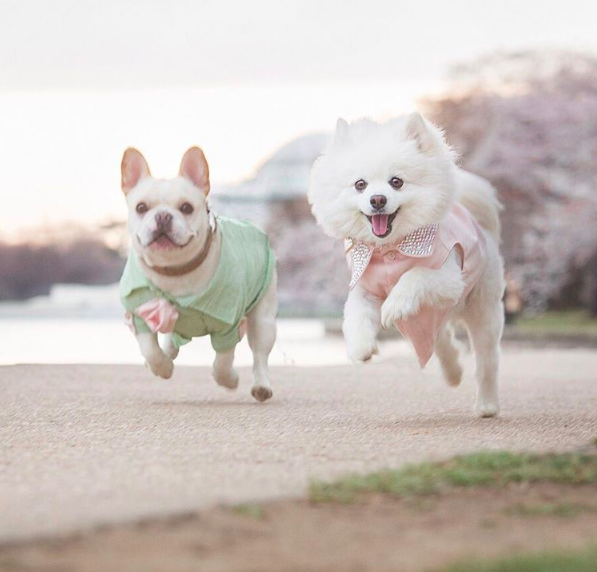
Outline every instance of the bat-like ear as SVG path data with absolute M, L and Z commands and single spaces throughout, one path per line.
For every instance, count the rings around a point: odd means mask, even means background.
M 179 175 L 188 179 L 207 196 L 210 190 L 209 171 L 209 167 L 203 152 L 199 147 L 191 147 L 184 155 L 180 166 Z
M 143 179 L 152 175 L 151 174 L 147 162 L 141 153 L 136 148 L 127 148 L 123 156 L 121 167 L 121 186 L 124 193 L 126 195 Z
M 437 143 L 437 136 L 433 133 L 431 128 L 421 114 L 417 112 L 414 112 L 408 116 L 406 126 L 407 138 L 416 142 L 418 149 L 424 153 L 431 153 L 436 149 Z

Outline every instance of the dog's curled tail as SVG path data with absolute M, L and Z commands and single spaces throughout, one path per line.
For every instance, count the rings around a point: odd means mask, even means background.
M 458 189 L 457 200 L 468 209 L 479 224 L 483 228 L 498 242 L 500 241 L 501 227 L 499 215 L 503 208 L 497 197 L 496 189 L 486 180 L 478 176 L 458 168 L 457 175 L 457 187 Z

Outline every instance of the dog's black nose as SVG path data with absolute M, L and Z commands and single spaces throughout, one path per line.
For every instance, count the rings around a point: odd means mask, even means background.
M 158 229 L 163 230 L 168 230 L 171 226 L 173 217 L 171 213 L 165 212 L 160 212 L 155 215 L 155 219 Z
M 373 195 L 370 199 L 370 203 L 374 210 L 381 210 L 386 205 L 387 201 L 387 200 L 386 196 L 382 195 Z

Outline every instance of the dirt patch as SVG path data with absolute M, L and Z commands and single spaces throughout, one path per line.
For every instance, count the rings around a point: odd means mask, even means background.
M 63 572 L 165 572 L 286 572 L 315 571 L 319 572 L 418 571 L 441 568 L 458 559 L 469 556 L 490 557 L 522 551 L 582 547 L 597 541 L 597 487 L 593 485 L 542 484 L 512 485 L 499 489 L 476 488 L 450 491 L 437 495 L 399 499 L 383 495 L 371 495 L 359 502 L 350 504 L 331 503 L 315 504 L 305 501 L 285 501 L 268 504 L 216 509 L 185 517 L 115 527 L 68 539 L 28 543 L 0 548 L 0 571 Z

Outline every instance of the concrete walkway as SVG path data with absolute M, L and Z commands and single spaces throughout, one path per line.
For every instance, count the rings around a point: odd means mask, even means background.
M 441 383 L 436 362 L 420 373 L 413 359 L 395 359 L 367 366 L 316 368 L 273 368 L 274 399 L 265 404 L 256 404 L 249 395 L 250 371 L 241 369 L 241 390 L 228 394 L 212 381 L 206 368 L 179 368 L 170 381 L 157 380 L 139 366 L 21 366 L 0 368 L 0 541 L 59 534 L 103 524 L 187 511 L 223 502 L 228 503 L 304 494 L 310 478 L 331 478 L 350 471 L 362 471 L 486 448 L 542 451 L 578 447 L 597 437 L 597 350 L 505 350 L 502 371 L 502 416 L 496 420 L 477 420 L 473 415 L 474 387 L 470 357 L 463 386 L 453 391 Z

